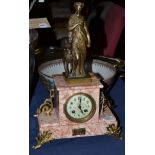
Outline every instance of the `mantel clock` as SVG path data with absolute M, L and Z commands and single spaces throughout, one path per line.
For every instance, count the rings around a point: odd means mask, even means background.
M 64 62 L 65 74 L 53 75 L 54 84 L 54 88 L 50 90 L 50 98 L 45 100 L 45 101 L 40 107 L 37 111 L 36 117 L 37 117 L 39 125 L 39 134 L 37 138 L 37 143 L 33 148 L 38 148 L 44 143 L 50 141 L 54 139 L 69 138 L 81 137 L 85 136 L 104 135 L 104 134 L 113 135 L 119 137 L 120 131 L 117 121 L 115 117 L 110 109 L 102 91 L 101 90 L 104 86 L 100 81 L 95 74 L 91 73 L 86 73 L 84 68 L 84 64 L 86 57 L 86 47 L 90 47 L 90 38 L 84 18 L 80 13 L 82 8 L 83 8 L 84 4 L 80 2 L 76 2 L 74 5 L 76 10 L 75 14 L 72 14 L 69 20 L 68 24 L 68 28 L 69 40 L 71 44 L 70 48 L 66 49 L 66 52 L 64 56 Z

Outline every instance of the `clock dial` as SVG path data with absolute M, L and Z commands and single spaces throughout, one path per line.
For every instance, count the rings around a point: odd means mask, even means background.
M 82 93 L 77 93 L 79 94 L 76 94 L 70 97 L 67 101 L 65 105 L 65 113 L 68 119 L 74 122 L 80 123 L 88 121 L 94 114 L 96 109 L 96 105 L 94 100 L 90 95 Z

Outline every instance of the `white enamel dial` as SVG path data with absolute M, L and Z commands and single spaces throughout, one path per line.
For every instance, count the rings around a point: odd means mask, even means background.
M 67 118 L 74 122 L 84 122 L 89 120 L 94 114 L 96 109 L 96 105 L 94 99 L 90 96 L 86 94 L 82 93 L 77 93 L 79 94 L 76 94 L 70 97 L 67 101 L 65 105 L 65 111 Z

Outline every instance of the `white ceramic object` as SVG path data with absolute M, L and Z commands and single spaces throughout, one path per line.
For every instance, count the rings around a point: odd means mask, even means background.
M 103 81 L 109 85 L 113 82 L 115 76 L 117 71 L 116 72 L 116 68 L 111 64 L 102 60 L 94 59 L 90 59 L 86 61 L 85 66 L 87 72 L 91 72 L 96 73 L 100 76 Z M 52 76 L 55 74 L 60 74 L 64 72 L 65 72 L 62 59 L 56 59 L 58 60 L 54 60 L 46 62 L 40 65 L 38 69 L 39 74 L 44 84 L 48 90 L 53 87 L 53 80 Z

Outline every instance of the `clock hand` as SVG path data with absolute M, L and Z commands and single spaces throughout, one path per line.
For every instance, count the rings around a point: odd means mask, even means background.
M 83 115 L 83 110 L 81 108 L 81 102 L 78 107 L 82 113 Z
M 82 113 L 83 115 L 83 110 L 81 108 L 81 96 L 77 99 L 79 100 L 78 107 Z

